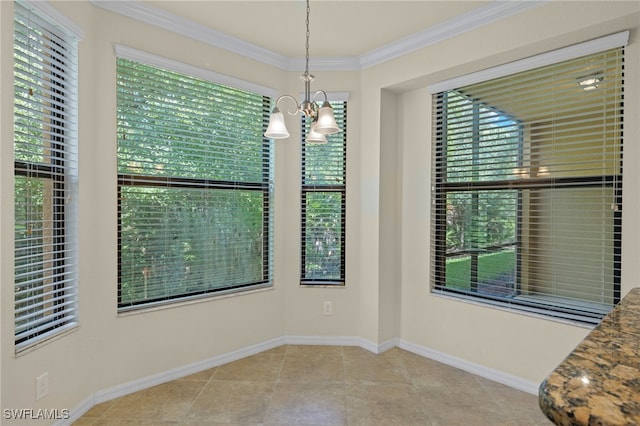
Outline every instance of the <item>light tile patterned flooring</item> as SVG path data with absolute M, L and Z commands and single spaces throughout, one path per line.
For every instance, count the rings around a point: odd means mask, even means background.
M 537 397 L 396 348 L 377 356 L 359 347 L 289 345 L 274 349 L 97 405 L 76 422 L 74 426 L 97 425 L 187 425 L 191 426 L 240 425 L 306 426 L 319 425 L 374 426 L 378 425 L 401 426 L 419 425 L 432 426 L 501 426 L 551 425 L 537 406 Z

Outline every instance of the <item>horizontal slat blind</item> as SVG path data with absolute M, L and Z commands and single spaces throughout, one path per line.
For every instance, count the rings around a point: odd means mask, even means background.
M 14 25 L 14 138 L 15 254 L 15 335 L 16 351 L 21 350 L 76 325 L 77 319 L 76 262 L 75 247 L 75 193 L 77 172 L 76 151 L 77 125 L 77 40 L 54 23 L 49 22 L 20 2 L 16 2 Z
M 337 134 L 327 135 L 327 144 L 306 142 L 306 135 L 309 130 L 310 120 L 303 119 L 302 134 L 302 209 L 301 213 L 302 231 L 302 252 L 301 283 L 307 285 L 339 285 L 345 283 L 345 229 L 346 207 L 346 150 L 347 102 L 331 102 L 337 124 L 343 130 Z
M 432 281 L 434 288 L 534 312 L 588 322 L 597 322 L 619 300 L 622 191 L 623 51 L 621 47 L 434 94 L 434 176 L 432 249 Z
M 119 307 L 124 309 L 161 303 L 174 299 L 181 299 L 271 284 L 271 144 L 263 135 L 269 112 L 270 98 L 128 59 L 118 58 L 117 63 L 119 214 Z

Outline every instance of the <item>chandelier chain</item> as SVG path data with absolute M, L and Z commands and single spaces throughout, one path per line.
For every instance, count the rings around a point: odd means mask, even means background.
M 305 46 L 306 52 L 305 74 L 309 75 L 309 47 L 310 31 L 309 27 L 310 19 L 310 2 L 311 1 L 307 0 L 306 5 L 307 5 L 306 12 L 306 42 Z

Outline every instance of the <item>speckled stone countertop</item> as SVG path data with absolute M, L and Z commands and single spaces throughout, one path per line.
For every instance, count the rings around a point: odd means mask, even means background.
M 550 420 L 558 425 L 640 425 L 640 288 L 634 288 L 623 299 L 553 372 L 541 383 L 539 391 L 539 406 Z

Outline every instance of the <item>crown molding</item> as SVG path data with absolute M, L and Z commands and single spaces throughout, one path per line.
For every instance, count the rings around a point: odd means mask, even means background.
M 512 16 L 544 3 L 550 0 L 532 1 L 495 1 L 483 7 L 471 11 L 444 22 L 425 29 L 362 55 L 359 60 L 362 69 L 377 65 L 433 44 L 437 43 L 499 20 Z
M 281 69 L 287 69 L 289 62 L 289 58 L 285 56 L 263 48 L 189 20 L 136 0 L 126 1 L 91 0 L 92 4 L 109 11 L 152 25 L 162 28 L 207 44 L 212 45 Z
M 459 16 L 358 56 L 342 57 L 323 57 L 310 59 L 310 68 L 323 71 L 356 71 L 371 67 L 491 23 L 519 13 L 549 1 L 545 0 L 520 1 L 516 0 L 502 1 L 494 0 L 490 4 Z M 304 71 L 306 61 L 302 58 L 290 58 L 272 51 L 175 15 L 137 0 L 116 1 L 112 0 L 90 0 L 93 5 L 118 14 L 152 25 L 157 26 L 215 47 L 221 48 L 257 61 L 287 71 Z

